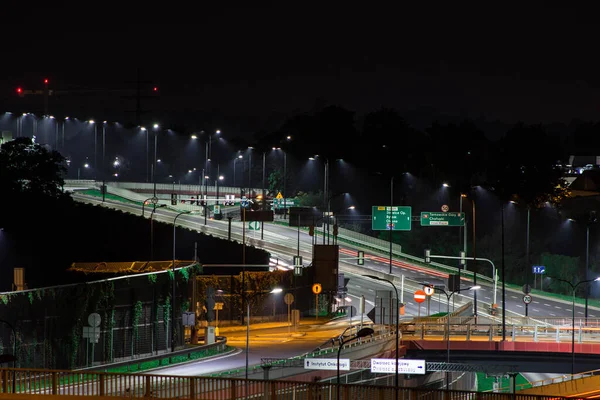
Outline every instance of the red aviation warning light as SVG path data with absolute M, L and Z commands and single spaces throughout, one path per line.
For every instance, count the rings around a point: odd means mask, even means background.
M 158 91 L 158 87 L 154 86 L 156 87 L 153 87 L 153 91 L 156 92 Z
M 50 81 L 46 78 L 45 80 L 44 78 L 44 84 L 48 84 L 49 82 Z
M 21 87 L 18 87 L 16 90 L 17 94 L 21 95 L 23 92 Z

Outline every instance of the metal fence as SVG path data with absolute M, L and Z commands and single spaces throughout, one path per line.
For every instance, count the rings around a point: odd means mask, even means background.
M 506 325 L 506 336 L 510 341 L 572 343 L 572 330 L 571 326 Z M 450 336 L 467 341 L 471 340 L 485 338 L 491 341 L 495 341 L 502 337 L 502 324 L 464 324 L 463 321 L 451 318 L 450 331 Z M 403 324 L 401 330 L 404 340 L 418 339 L 423 340 L 446 340 L 448 333 L 448 325 L 444 323 L 418 323 Z M 575 343 L 600 343 L 600 328 L 575 326 Z
M 77 369 L 105 363 L 127 360 L 164 353 L 170 348 L 171 326 L 171 301 L 172 279 L 176 279 L 175 318 L 175 346 L 183 345 L 182 311 L 187 311 L 189 306 L 189 290 L 188 279 L 193 273 L 185 267 L 172 272 L 165 271 L 113 278 L 90 282 L 12 292 L 0 293 L 0 311 L 7 323 L 0 325 L 0 352 L 12 354 L 16 349 L 17 366 L 33 368 L 64 368 Z M 93 313 L 100 314 L 100 325 L 91 332 L 88 317 Z M 91 334 L 96 340 L 86 338 Z
M 231 400 L 243 398 L 265 399 L 322 400 L 356 400 L 363 399 L 392 400 L 396 399 L 409 400 L 446 400 L 450 399 L 463 400 L 540 400 L 563 399 L 559 396 L 541 396 L 495 393 L 480 393 L 468 391 L 451 391 L 422 388 L 413 388 L 356 384 L 344 384 L 289 381 L 248 380 L 242 379 L 141 374 L 127 374 L 92 372 L 85 372 L 11 369 L 0 369 L 0 393 L 5 394 L 15 393 L 37 395 L 90 396 L 101 396 L 139 398 L 173 398 Z

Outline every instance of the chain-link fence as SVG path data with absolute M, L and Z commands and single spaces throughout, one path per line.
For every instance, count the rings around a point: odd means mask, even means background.
M 105 279 L 97 281 L 0 294 L 0 353 L 11 354 L 16 350 L 16 366 L 30 368 L 75 369 L 109 362 L 122 361 L 165 352 L 171 348 L 171 335 L 174 331 L 176 347 L 183 344 L 182 312 L 190 308 L 191 279 L 199 270 L 197 264 L 172 270 Z M 174 320 L 172 318 L 173 278 L 175 282 Z M 89 321 L 90 314 L 99 314 L 99 321 Z

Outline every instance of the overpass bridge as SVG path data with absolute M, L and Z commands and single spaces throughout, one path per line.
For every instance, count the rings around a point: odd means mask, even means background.
M 516 313 L 507 311 L 506 330 L 507 342 L 514 342 L 513 349 L 522 346 L 535 347 L 537 353 L 542 351 L 564 353 L 570 351 L 572 329 L 570 325 L 571 319 L 566 317 L 544 318 L 523 317 Z M 499 317 L 480 315 L 476 321 L 486 323 L 478 324 L 469 323 L 467 328 L 459 321 L 452 320 L 451 336 L 450 340 L 452 347 L 459 341 L 472 345 L 476 342 L 487 341 L 489 346 L 496 346 L 492 343 L 501 341 L 501 329 Z M 394 266 L 421 273 L 425 271 L 435 276 L 442 278 L 456 271 L 457 268 L 438 263 L 424 264 L 422 259 L 402 252 L 399 245 L 393 248 Z M 340 228 L 339 238 L 352 246 L 369 250 L 373 254 L 365 254 L 365 258 L 375 264 L 384 260 L 387 264 L 388 259 L 377 254 L 389 251 L 389 243 L 366 235 Z M 597 352 L 596 347 L 588 345 L 598 341 L 599 335 L 600 324 L 596 318 L 578 318 L 575 329 L 576 341 L 576 353 Z M 437 322 L 413 327 L 413 331 L 405 329 L 403 333 L 405 342 L 416 341 L 420 343 L 431 342 L 445 343 L 444 323 Z M 109 182 L 108 192 L 127 199 L 140 202 L 147 199 L 148 194 L 151 190 L 152 184 L 132 184 L 137 188 L 135 192 L 122 183 L 116 186 Z M 67 181 L 66 187 L 75 188 L 87 187 L 98 188 L 100 183 L 92 181 Z M 549 303 L 554 302 L 558 305 L 564 304 L 570 310 L 570 302 L 548 296 L 539 301 Z M 208 225 L 202 227 L 202 232 L 220 235 L 220 225 Z M 366 265 L 358 269 L 345 263 L 341 270 L 350 270 L 357 274 L 364 273 Z M 399 284 L 399 277 L 372 271 L 375 275 L 379 274 Z M 490 351 L 509 351 L 509 344 L 504 344 L 499 347 L 490 347 Z M 492 281 L 490 277 L 478 274 L 478 281 L 489 285 Z M 265 240 L 256 240 L 252 243 L 262 248 L 270 239 L 265 234 Z M 520 291 L 507 286 L 507 291 L 512 297 Z M 159 201 L 170 204 L 170 195 L 165 194 Z M 289 246 L 289 242 L 279 241 L 275 247 Z M 468 271 L 462 273 L 463 278 L 468 280 L 472 274 Z M 344 257 L 352 254 L 349 249 L 342 249 Z M 178 204 L 176 208 L 181 209 L 189 206 Z M 160 190 L 168 190 L 167 184 Z M 560 308 L 553 304 L 549 304 L 555 309 Z M 598 310 L 593 305 L 589 309 Z M 238 233 L 234 231 L 232 238 Z M 237 191 L 238 187 L 230 190 Z M 320 235 L 325 232 L 316 232 Z M 278 236 L 284 231 L 280 230 Z

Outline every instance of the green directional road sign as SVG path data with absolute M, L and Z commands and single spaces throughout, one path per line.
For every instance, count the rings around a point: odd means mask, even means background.
M 465 214 L 457 212 L 421 212 L 421 226 L 464 226 L 465 222 Z
M 392 207 L 386 206 L 372 206 L 372 230 L 384 230 L 407 231 L 411 231 L 411 224 L 412 206 L 396 206 Z M 391 215 L 391 221 L 389 220 Z
M 251 221 L 249 222 L 248 223 L 248 228 L 249 230 L 260 231 L 260 222 L 258 221 Z

